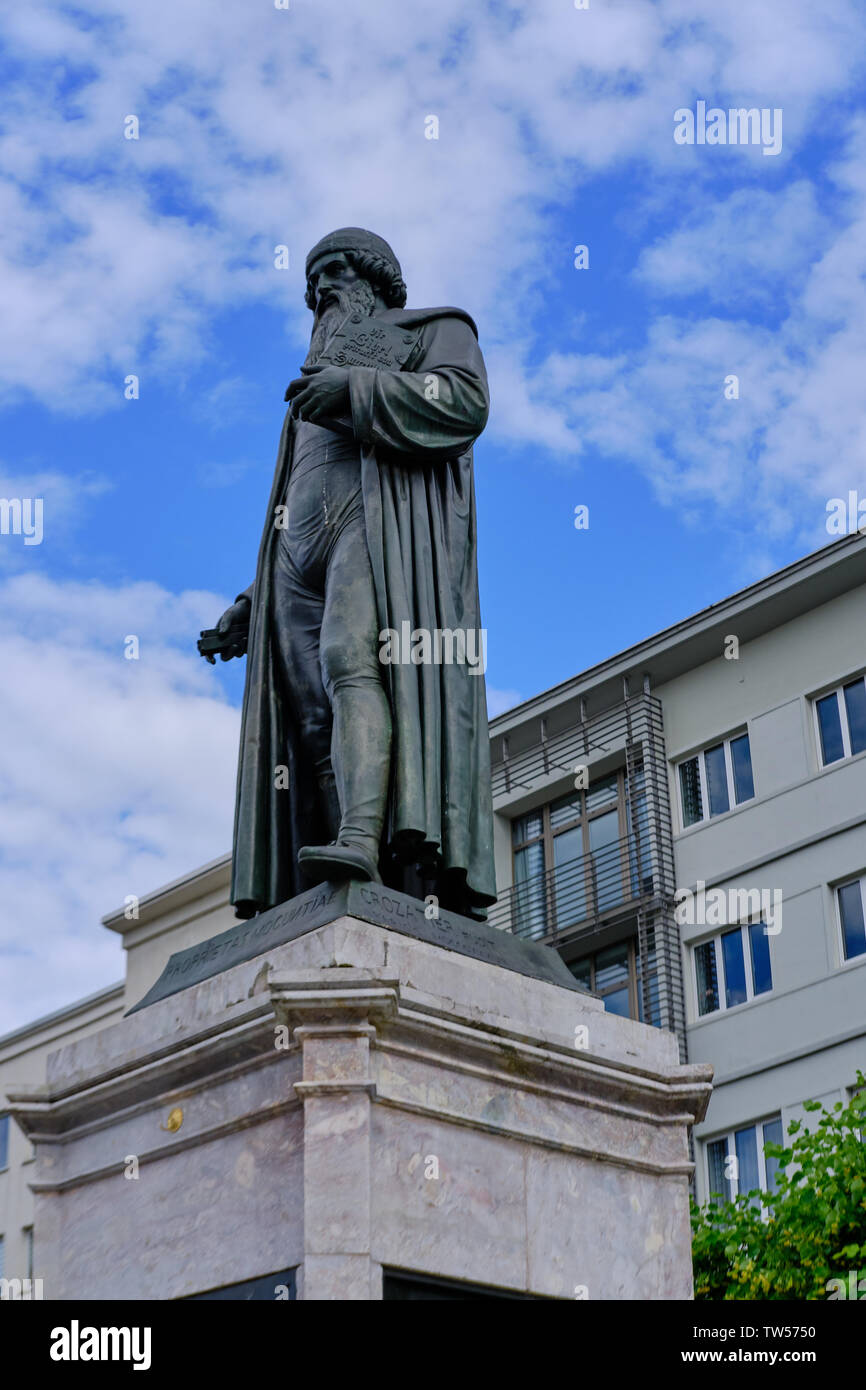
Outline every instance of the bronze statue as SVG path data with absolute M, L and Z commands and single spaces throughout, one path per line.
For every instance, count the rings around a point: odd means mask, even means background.
M 308 255 L 306 302 L 314 314 L 310 349 L 300 375 L 292 383 L 254 582 L 222 616 L 205 655 L 217 651 L 224 661 L 248 652 L 240 747 L 233 852 L 232 902 L 242 919 L 284 901 L 321 880 L 376 880 L 476 918 L 495 900 L 488 734 L 478 593 L 472 446 L 487 421 L 489 405 L 485 368 L 472 318 L 455 307 L 408 310 L 400 265 L 387 242 L 362 228 L 344 228 L 323 238 Z

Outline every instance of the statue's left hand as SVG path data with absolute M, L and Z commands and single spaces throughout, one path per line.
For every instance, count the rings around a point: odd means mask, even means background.
M 320 367 L 303 368 L 303 375 L 289 383 L 285 395 L 286 401 L 291 401 L 292 415 L 296 418 L 315 423 L 344 415 L 348 412 L 350 404 L 348 384 L 348 371 L 344 368 L 329 365 Z

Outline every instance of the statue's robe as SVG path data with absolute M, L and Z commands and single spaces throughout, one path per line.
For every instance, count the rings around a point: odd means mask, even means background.
M 366 529 L 375 585 L 380 630 L 480 630 L 472 445 L 487 421 L 489 402 L 486 373 L 474 323 L 463 311 L 452 308 L 377 311 L 376 317 L 419 335 L 401 371 L 348 368 L 351 420 L 324 422 L 352 432 L 360 447 Z M 458 664 L 382 664 L 393 721 L 390 786 L 383 842 L 383 879 L 392 886 L 438 897 L 440 904 L 481 916 L 495 898 L 488 732 L 484 675 Z M 292 460 L 294 425 L 289 409 L 283 429 L 251 598 L 250 628 L 238 771 L 231 899 L 240 918 L 285 901 L 311 886 L 296 862 L 299 847 L 328 839 L 318 815 L 315 786 L 278 680 L 271 603 L 277 508 L 284 503 Z M 411 866 L 425 864 L 419 877 Z

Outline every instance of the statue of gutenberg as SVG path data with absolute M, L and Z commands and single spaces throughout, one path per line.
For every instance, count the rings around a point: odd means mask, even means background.
M 465 312 L 451 307 L 408 310 L 400 265 L 386 241 L 360 228 L 344 228 L 323 238 L 308 255 L 306 302 L 314 315 L 310 349 L 300 377 L 292 381 L 254 582 L 221 617 L 217 630 L 222 660 L 248 653 L 237 783 L 231 899 L 241 919 L 285 901 L 320 881 L 350 878 L 378 881 L 477 918 L 495 898 L 488 732 L 483 669 L 432 636 L 460 632 L 476 658 L 480 636 L 472 446 L 487 421 L 489 402 L 485 369 L 474 323 Z M 427 643 L 385 658 L 385 632 L 429 635 Z

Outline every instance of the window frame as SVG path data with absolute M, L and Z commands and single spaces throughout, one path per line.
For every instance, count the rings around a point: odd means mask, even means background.
M 845 687 L 860 681 L 866 683 L 866 673 L 861 673 L 846 677 L 831 687 L 822 690 L 810 697 L 815 745 L 818 767 L 820 771 L 835 767 L 856 757 L 866 754 L 865 748 L 856 753 L 852 752 L 850 730 L 847 707 L 844 695 Z M 823 748 L 820 723 L 818 713 L 818 703 L 832 695 L 836 697 L 839 716 L 843 747 L 843 757 L 827 762 L 823 758 Z
M 848 957 L 846 953 L 846 944 L 845 931 L 841 908 L 840 890 L 855 883 L 859 886 L 864 923 L 866 923 L 866 874 L 856 874 L 832 884 L 832 890 L 835 907 L 835 915 L 840 968 L 845 968 L 866 961 L 866 948 L 856 955 Z
M 626 964 L 628 973 L 627 985 L 628 993 L 629 1017 L 636 1021 L 638 998 L 637 994 L 636 937 L 624 938 L 627 949 L 627 960 Z M 599 954 L 623 943 L 615 942 L 590 953 L 575 957 L 568 961 L 569 968 L 579 962 L 588 960 L 590 965 L 590 981 L 589 988 L 603 1000 L 608 995 L 616 994 L 622 987 L 620 983 L 603 991 L 598 988 L 596 978 L 596 960 Z
M 718 928 L 711 934 L 689 943 L 691 986 L 695 1022 L 701 1022 L 715 1015 L 741 1008 L 772 995 L 775 991 L 775 981 L 770 988 L 759 993 L 755 992 L 754 968 L 749 931 L 749 927 L 762 925 L 768 938 L 768 950 L 770 957 L 770 974 L 773 979 L 773 961 L 770 946 L 771 933 L 766 932 L 767 923 L 761 918 L 750 918 L 745 921 Z M 746 989 L 746 999 L 737 1004 L 727 1005 L 727 984 L 724 968 L 724 960 L 721 937 L 738 928 L 740 932 L 744 958 Z M 701 1014 L 695 952 L 710 942 L 714 944 L 716 975 L 720 1002 L 717 1008 Z
M 729 814 L 757 798 L 754 783 L 754 766 L 752 761 L 750 729 L 746 726 L 704 745 L 695 752 L 675 760 L 674 769 L 680 832 L 687 832 Z M 729 804 L 726 811 L 714 813 L 710 811 L 705 761 L 706 753 L 719 747 L 723 747 L 727 791 Z M 731 743 L 745 736 L 749 741 L 749 756 L 753 789 L 752 795 L 737 802 Z M 700 818 L 686 825 L 681 773 L 681 768 L 696 759 L 698 764 L 698 774 L 702 811 Z
M 710 1165 L 709 1149 L 711 1144 L 724 1140 L 726 1145 L 726 1162 L 732 1156 L 736 1158 L 736 1133 L 751 1129 L 756 1133 L 756 1146 L 760 1177 L 760 1192 L 769 1193 L 767 1182 L 766 1159 L 764 1148 L 764 1126 L 778 1120 L 782 1129 L 782 1143 L 785 1144 L 785 1128 L 781 1111 L 765 1115 L 753 1121 L 738 1125 L 727 1131 L 707 1137 L 701 1141 L 703 1146 L 703 1169 L 706 1183 L 707 1202 L 712 1202 L 715 1196 L 720 1196 L 722 1200 L 734 1200 L 740 1193 L 740 1183 L 739 1174 L 736 1180 L 736 1191 L 732 1190 L 727 1194 L 714 1194 L 711 1190 Z M 731 1181 L 726 1179 L 728 1187 L 732 1189 Z
M 637 934 L 632 935 L 598 948 L 591 952 L 573 956 L 565 962 L 569 969 L 580 962 L 589 961 L 590 969 L 590 982 L 588 987 L 603 1000 L 609 994 L 617 993 L 623 985 L 614 985 L 606 991 L 599 990 L 596 983 L 596 960 L 599 955 L 624 942 L 627 946 L 629 1018 L 633 1021 L 646 1023 L 650 1026 L 662 1026 L 650 1020 L 641 1019 L 643 973 L 644 967 L 638 970 L 639 943 Z M 659 979 L 659 965 L 653 925 L 653 946 L 650 954 L 653 958 L 648 976 L 649 981 Z M 661 1011 L 661 1003 L 659 999 L 659 1014 Z
M 585 903 L 594 907 L 596 915 L 601 918 L 608 911 L 618 911 L 636 896 L 632 891 L 631 832 L 628 817 L 629 804 L 626 784 L 627 768 L 620 766 L 598 776 L 595 783 L 616 777 L 616 799 L 591 811 L 586 808 L 586 796 L 594 790 L 592 781 L 587 788 L 573 788 L 513 817 L 510 822 L 512 885 L 517 889 L 519 883 L 516 871 L 517 855 L 534 844 L 542 843 L 543 867 L 541 871 L 545 881 L 544 908 L 546 924 L 543 937 L 553 938 L 575 924 L 569 921 L 563 927 L 558 924 L 555 885 L 555 870 L 564 866 L 555 863 L 554 841 L 561 835 L 580 827 L 581 831 Z M 616 810 L 622 894 L 621 901 L 608 908 L 601 908 L 596 900 L 593 881 L 593 855 L 599 853 L 590 848 L 589 826 L 591 822 Z M 551 822 L 551 806 L 570 796 L 580 796 L 580 810 L 574 817 L 553 828 Z M 515 842 L 515 822 L 534 815 L 541 817 L 541 833 Z M 645 770 L 641 764 L 635 771 L 635 782 L 646 796 L 645 782 L 641 788 L 638 780 Z

